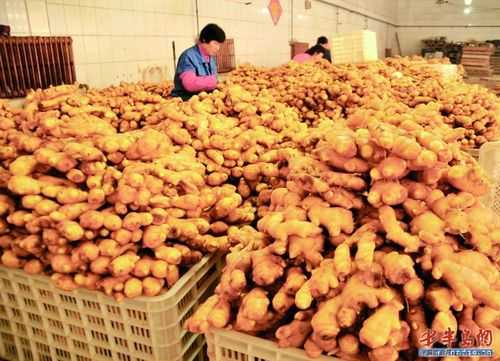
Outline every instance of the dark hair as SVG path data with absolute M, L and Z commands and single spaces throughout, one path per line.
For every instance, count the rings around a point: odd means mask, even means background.
M 216 41 L 220 43 L 222 43 L 225 41 L 226 37 L 224 30 L 221 28 L 216 24 L 210 23 L 205 26 L 201 31 L 199 37 L 200 42 L 203 43 L 208 43 L 212 41 Z
M 323 45 L 328 43 L 328 38 L 324 36 L 320 36 L 319 38 L 318 36 L 317 43 L 319 45 Z
M 326 52 L 325 48 L 320 45 L 315 45 L 307 50 L 306 53 L 312 56 L 319 53 L 323 54 L 323 58 L 324 57 L 326 56 Z

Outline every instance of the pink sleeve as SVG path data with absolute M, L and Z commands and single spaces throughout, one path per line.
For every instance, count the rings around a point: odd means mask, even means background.
M 310 55 L 306 53 L 301 53 L 303 54 L 298 54 L 291 60 L 293 60 L 299 63 L 303 63 L 309 60 L 310 60 L 311 56 Z
M 198 76 L 192 71 L 184 71 L 180 76 L 183 85 L 185 89 L 189 92 L 197 92 L 211 90 L 215 89 L 217 85 L 217 79 L 215 75 L 207 76 Z

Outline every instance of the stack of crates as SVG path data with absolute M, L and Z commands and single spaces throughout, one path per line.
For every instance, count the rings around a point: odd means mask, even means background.
M 189 270 L 172 288 L 163 294 L 155 297 L 145 297 L 117 302 L 101 292 L 85 290 L 79 290 L 68 292 L 57 289 L 48 276 L 31 276 L 22 271 L 0 267 L 0 357 L 10 361 L 192 361 L 205 361 L 205 340 L 203 336 L 189 333 L 183 327 L 184 322 L 207 297 L 212 294 L 218 280 L 222 263 L 219 255 L 206 256 Z
M 334 35 L 330 42 L 331 48 L 332 60 L 334 64 L 359 63 L 369 62 L 378 60 L 378 53 L 376 32 L 364 30 L 362 31 L 358 31 L 351 33 L 341 33 Z

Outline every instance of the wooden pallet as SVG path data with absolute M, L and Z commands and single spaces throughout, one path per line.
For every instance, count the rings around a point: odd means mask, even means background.
M 493 53 L 494 55 L 495 48 L 491 46 L 487 45 L 479 45 L 475 46 L 468 46 L 464 47 L 462 56 L 461 63 L 464 67 L 467 74 L 473 76 L 490 76 L 493 74 L 492 57 Z

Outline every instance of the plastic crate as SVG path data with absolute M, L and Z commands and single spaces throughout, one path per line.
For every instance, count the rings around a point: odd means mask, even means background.
M 458 78 L 458 66 L 455 64 L 428 64 L 427 66 L 439 72 L 443 80 L 447 81 L 451 81 L 459 79 Z
M 330 42 L 331 46 L 332 59 L 334 64 L 359 63 L 369 62 L 378 60 L 378 53 L 376 32 L 364 30 L 362 31 L 358 31 L 351 33 L 342 33 L 334 35 Z
M 227 330 L 214 330 L 206 335 L 208 350 L 208 354 L 210 361 L 311 361 L 312 359 L 302 350 L 294 348 L 279 348 L 275 342 L 252 336 L 243 333 Z M 323 356 L 313 360 L 318 361 L 342 361 L 340 358 Z
M 221 257 L 216 255 L 206 256 L 189 270 L 170 290 L 163 294 L 152 298 L 143 297 L 124 301 L 120 303 L 100 292 L 85 290 L 79 290 L 68 292 L 57 289 L 48 276 L 31 276 L 21 271 L 0 267 L 0 357 L 12 361 L 179 361 L 204 361 L 203 350 L 205 342 L 203 336 L 189 333 L 182 327 L 185 320 L 192 315 L 197 306 L 211 294 L 218 280 L 221 268 Z
M 494 211 L 498 215 L 500 216 L 500 142 L 488 142 L 481 146 L 479 153 L 479 163 L 489 178 L 492 186 L 489 193 L 483 198 L 483 203 Z
M 427 69 L 431 69 L 437 72 L 441 77 L 441 79 L 447 82 L 454 81 L 459 79 L 458 69 L 458 65 L 454 64 L 437 64 L 417 61 L 413 63 L 413 66 L 420 68 L 424 73 Z

